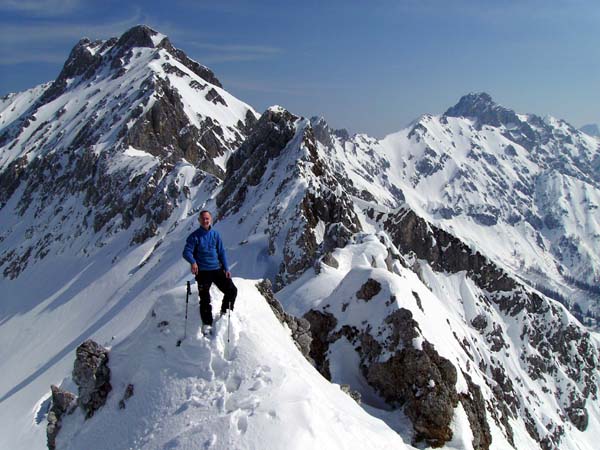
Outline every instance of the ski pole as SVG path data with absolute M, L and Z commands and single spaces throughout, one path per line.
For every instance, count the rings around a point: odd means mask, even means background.
M 186 302 L 185 323 L 184 321 L 184 340 L 186 337 L 187 325 L 188 309 L 189 297 L 191 293 L 191 290 L 190 281 L 187 281 L 187 285 Z
M 191 293 L 191 290 L 190 281 L 187 281 L 186 305 L 185 315 L 184 328 L 184 335 L 182 339 L 178 340 L 176 346 L 180 346 L 182 341 L 186 338 L 187 330 L 187 325 L 188 309 L 189 297 Z
M 228 309 L 228 337 L 227 341 L 229 345 L 230 339 L 230 319 L 231 309 Z

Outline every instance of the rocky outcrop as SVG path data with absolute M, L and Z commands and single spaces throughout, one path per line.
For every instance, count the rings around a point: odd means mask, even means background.
M 52 406 L 48 414 L 47 437 L 47 443 L 49 450 L 56 450 L 56 439 L 61 428 L 63 416 L 70 414 L 79 406 L 87 419 L 91 418 L 97 410 L 105 404 L 108 395 L 112 389 L 110 382 L 110 368 L 108 367 L 109 351 L 92 340 L 87 340 L 76 349 L 76 357 L 72 374 L 73 380 L 78 387 L 78 396 L 56 386 L 51 386 L 52 398 Z M 133 386 L 129 385 L 122 400 L 124 408 L 124 402 L 133 395 Z
M 56 438 L 61 428 L 62 418 L 65 414 L 71 414 L 77 405 L 77 397 L 73 394 L 54 385 L 51 386 L 52 400 L 52 405 L 47 417 L 48 423 L 46 432 L 47 436 L 47 445 L 49 450 L 56 450 Z
M 223 156 L 225 152 L 235 148 L 243 142 L 244 137 L 239 130 L 229 130 L 237 135 L 237 139 L 229 142 L 224 138 L 225 131 L 221 125 L 209 117 L 203 118 L 199 128 L 190 123 L 190 119 L 186 113 L 179 93 L 170 84 L 168 79 L 150 80 L 150 91 L 155 92 L 158 97 L 148 112 L 136 119 L 135 124 L 124 124 L 122 131 L 124 143 L 133 147 L 142 149 L 166 162 L 174 163 L 183 159 L 222 179 L 224 175 L 223 170 L 213 162 L 215 158 Z
M 125 409 L 126 407 L 126 403 L 134 394 L 134 385 L 132 384 L 128 384 L 123 395 L 123 397 L 119 402 L 119 409 Z
M 586 429 L 588 420 L 586 402 L 598 400 L 598 385 L 594 382 L 598 369 L 598 353 L 587 330 L 573 322 L 560 306 L 537 293 L 521 285 L 500 268 L 453 236 L 421 219 L 412 211 L 401 210 L 383 219 L 384 226 L 402 253 L 427 262 L 436 271 L 453 274 L 464 272 L 482 291 L 482 308 L 493 305 L 500 314 L 519 324 L 521 333 L 518 339 L 511 339 L 501 325 L 484 313 L 477 314 L 470 322 L 476 332 L 483 335 L 490 354 L 508 351 L 514 346 L 519 346 L 522 363 L 531 379 L 541 384 L 544 392 L 553 394 L 556 402 L 560 407 L 560 414 L 579 430 Z M 508 441 L 513 443 L 513 432 L 509 418 L 515 419 L 522 418 L 531 437 L 542 444 L 543 448 L 557 448 L 566 433 L 565 425 L 558 423 L 549 427 L 543 433 L 536 424 L 540 419 L 538 403 L 519 387 L 524 381 L 511 379 L 500 360 L 492 357 L 488 364 L 481 364 L 480 369 L 485 372 L 493 396 L 491 400 L 493 407 L 489 409 L 491 417 L 504 432 Z M 474 439 L 485 444 L 488 432 L 479 425 L 480 408 L 469 405 L 469 400 L 461 397 L 472 427 L 480 431 L 474 431 Z M 478 397 L 474 384 L 470 382 L 470 401 Z M 562 386 L 557 391 L 554 386 Z
M 253 132 L 233 155 L 229 159 L 227 163 L 227 176 L 222 188 L 217 197 L 217 205 L 221 211 L 220 215 L 236 213 L 244 202 L 248 188 L 257 185 L 261 179 L 267 167 L 269 160 L 277 159 L 288 143 L 294 136 L 296 131 L 294 124 L 299 118 L 284 110 L 272 108 L 263 113 L 254 127 Z
M 299 318 L 285 312 L 280 302 L 275 297 L 273 293 L 271 282 L 267 279 L 262 281 L 257 284 L 257 288 L 266 300 L 278 320 L 290 330 L 294 343 L 304 356 L 308 360 L 313 364 L 310 353 L 312 337 L 310 329 L 310 322 L 304 318 Z
M 420 335 L 417 323 L 413 320 L 411 312 L 405 309 L 399 309 L 384 320 L 392 337 L 378 351 L 368 355 L 362 355 L 361 362 L 366 379 L 390 404 L 401 406 L 412 422 L 417 442 L 423 440 L 433 447 L 440 447 L 453 438 L 450 426 L 453 416 L 454 409 L 458 402 L 458 395 L 455 388 L 457 377 L 456 368 L 447 360 L 441 357 L 430 343 L 424 340 L 422 348 L 415 348 L 412 340 Z M 381 355 L 385 352 L 393 352 L 391 357 L 381 361 Z
M 450 117 L 464 117 L 477 119 L 480 127 L 484 125 L 499 126 L 506 124 L 516 124 L 521 122 L 514 111 L 503 107 L 495 103 L 489 94 L 481 92 L 482 93 L 471 93 L 462 97 L 456 105 L 448 109 L 443 115 Z
M 482 288 L 492 291 L 512 291 L 516 286 L 516 282 L 498 267 L 477 251 L 474 251 L 453 235 L 427 222 L 410 209 L 401 209 L 385 218 L 383 225 L 385 229 L 389 234 L 393 242 L 403 254 L 413 253 L 418 259 L 423 259 L 429 262 L 434 270 L 454 273 L 465 270 L 475 283 Z
M 369 278 L 361 287 L 356 294 L 356 298 L 364 300 L 368 302 L 370 300 L 381 291 L 381 284 L 376 280 Z
M 0 209 L 2 209 L 19 185 L 22 177 L 26 171 L 28 161 L 26 156 L 24 156 L 13 160 L 4 171 L 0 172 Z
M 467 415 L 473 437 L 472 443 L 474 450 L 488 450 L 492 442 L 492 438 L 488 421 L 488 417 L 486 411 L 486 403 L 479 386 L 475 384 L 467 373 L 462 372 L 463 377 L 466 379 L 468 386 L 468 393 L 459 393 L 459 399 Z
M 353 203 L 339 179 L 339 174 L 332 172 L 319 150 L 311 126 L 305 119 L 298 117 L 279 107 L 270 107 L 261 117 L 253 128 L 253 132 L 239 149 L 228 161 L 225 180 L 217 198 L 220 219 L 237 215 L 238 224 L 249 218 L 255 222 L 255 217 L 260 216 L 261 224 L 255 223 L 255 227 L 260 226 L 268 236 L 269 256 L 279 263 L 279 270 L 274 280 L 274 290 L 278 290 L 296 279 L 314 264 L 319 257 L 332 250 L 331 244 L 346 239 L 346 234 L 353 234 L 362 228 L 355 212 Z M 251 203 L 246 197 L 249 192 L 253 192 Z M 258 215 L 256 204 L 262 210 Z
M 456 368 L 447 360 L 439 355 L 433 346 L 427 341 L 416 347 L 414 339 L 422 337 L 418 326 L 409 310 L 401 308 L 390 314 L 378 328 L 372 330 L 369 326 L 363 329 L 339 324 L 337 319 L 331 314 L 323 311 L 311 310 L 304 317 L 310 322 L 313 339 L 311 346 L 311 355 L 319 371 L 330 380 L 331 376 L 329 369 L 328 354 L 330 346 L 339 339 L 345 338 L 353 345 L 360 358 L 360 367 L 366 380 L 391 406 L 402 409 L 411 420 L 415 431 L 415 441 L 425 441 L 428 445 L 439 447 L 453 438 L 450 426 L 459 397 L 455 387 L 457 379 Z M 474 392 L 470 398 L 474 420 L 478 423 L 479 429 L 485 429 L 485 425 L 479 423 L 482 414 L 485 423 L 485 408 L 480 391 Z M 478 436 L 478 449 L 487 449 L 486 442 L 490 435 L 487 429 L 488 438 L 483 430 Z M 383 342 L 374 336 L 388 336 Z
M 331 381 L 331 375 L 327 356 L 327 352 L 332 341 L 332 332 L 337 326 L 338 322 L 333 314 L 312 309 L 303 316 L 309 322 L 312 340 L 310 350 L 310 356 L 314 362 L 316 369 L 326 378 Z
M 73 381 L 77 384 L 79 389 L 78 396 L 78 405 L 84 412 L 86 418 L 91 418 L 97 410 L 105 404 L 108 395 L 112 389 L 110 381 L 110 368 L 108 367 L 109 357 L 109 351 L 92 340 L 87 340 L 76 349 L 76 358 L 72 375 Z

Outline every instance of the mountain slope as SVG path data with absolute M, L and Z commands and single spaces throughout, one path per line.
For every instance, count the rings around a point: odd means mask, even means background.
M 0 448 L 44 448 L 51 383 L 72 389 L 73 351 L 88 337 L 112 348 L 110 363 L 114 384 L 106 405 L 85 421 L 80 411 L 66 417 L 57 442 L 78 449 L 108 442 L 114 447 L 170 448 L 185 447 L 269 448 L 325 446 L 331 448 L 434 446 L 461 449 L 541 448 L 594 449 L 600 428 L 598 401 L 598 340 L 564 308 L 530 285 L 538 283 L 557 298 L 571 288 L 583 307 L 593 303 L 588 283 L 595 278 L 597 150 L 592 141 L 563 122 L 516 114 L 483 95 L 468 96 L 443 116 L 425 116 L 411 127 L 381 141 L 328 128 L 325 120 L 300 118 L 281 107 L 271 107 L 258 118 L 253 109 L 227 94 L 210 70 L 190 60 L 161 34 L 141 25 L 112 40 L 78 43 L 56 81 L 0 101 L 0 258 L 2 299 L 0 310 L 0 371 L 0 423 L 15 424 L 0 435 Z M 189 305 L 188 337 L 178 349 L 174 343 L 181 337 L 185 281 L 192 277 L 180 254 L 185 237 L 197 226 L 196 213 L 205 208 L 215 211 L 215 227 L 222 233 L 240 294 L 232 322 L 232 347 L 226 350 L 224 321 L 220 320 L 214 341 L 197 337 L 198 315 L 195 291 Z M 269 278 L 287 312 L 302 315 L 311 323 L 313 369 L 295 348 L 296 321 L 287 315 L 287 329 L 276 322 L 254 285 L 261 278 Z M 362 408 L 328 381 L 350 385 L 351 395 L 362 398 Z M 575 243 L 561 247 L 561 235 Z M 537 264 L 541 273 L 524 270 Z M 124 398 L 130 383 L 134 396 Z
M 600 179 L 597 170 L 600 154 L 597 140 L 576 130 L 564 121 L 517 113 L 494 103 L 487 94 L 469 94 L 442 116 L 424 116 L 407 129 L 391 135 L 371 147 L 392 165 L 383 171 L 389 181 L 402 190 L 408 204 L 420 214 L 466 241 L 517 276 L 564 303 L 583 320 L 585 311 L 589 314 L 588 323 L 593 326 L 600 303 L 597 287 L 600 275 Z
M 221 213 L 220 228 L 249 237 L 232 253 L 250 251 L 236 257 L 242 271 L 266 274 L 265 258 L 281 261 L 280 270 L 286 272 L 285 255 L 287 245 L 300 246 L 302 256 L 314 256 L 292 277 L 285 278 L 278 295 L 288 311 L 309 319 L 320 350 L 312 355 L 324 376 L 359 390 L 374 413 L 386 418 L 390 426 L 399 420 L 413 422 L 412 440 L 440 446 L 452 440 L 456 432 L 454 420 L 465 419 L 473 434 L 472 447 L 487 449 L 492 441 L 498 446 L 514 445 L 518 448 L 548 448 L 586 445 L 592 449 L 598 418 L 594 405 L 597 399 L 598 353 L 594 339 L 565 309 L 525 286 L 500 267 L 443 230 L 427 231 L 432 227 L 407 207 L 392 209 L 391 204 L 402 204 L 402 191 L 395 189 L 386 173 L 385 161 L 370 148 L 373 142 L 359 136 L 345 139 L 342 146 L 322 121 L 303 121 L 278 107 L 265 113 L 259 121 L 269 139 L 250 137 L 228 165 L 229 177 L 218 197 Z M 357 218 L 361 228 L 339 234 L 340 226 L 327 214 L 328 208 L 315 208 L 314 221 L 303 199 L 314 191 L 326 197 L 334 191 L 338 204 L 353 203 L 343 211 Z M 418 390 L 427 388 L 428 379 L 411 372 L 411 363 L 430 368 L 436 387 L 430 392 L 431 403 L 419 400 Z M 408 385 L 423 383 L 416 391 L 388 392 L 380 380 L 400 380 L 402 373 L 409 374 Z M 364 292 L 389 284 L 377 303 Z M 275 225 L 281 223 L 290 224 L 293 240 L 276 240 L 290 232 Z M 313 168 L 321 161 L 327 161 L 326 169 L 315 180 Z M 369 182 L 359 175 L 365 171 L 364 161 L 370 161 Z M 430 297 L 433 306 L 427 311 L 419 305 Z M 569 436 L 587 431 L 585 438 L 571 440 Z M 342 349 L 341 361 L 336 358 L 339 345 Z M 401 352 L 400 361 L 389 355 Z M 389 413 L 390 406 L 404 412 Z M 359 188 L 371 182 L 371 190 Z M 477 357 L 474 348 L 484 349 Z M 373 301 L 374 307 L 360 306 Z M 415 335 L 403 336 L 411 329 Z M 386 193 L 388 198 L 374 197 Z
M 73 449 L 85 448 L 138 449 L 168 448 L 189 449 L 205 448 L 222 449 L 290 448 L 297 449 L 321 447 L 346 449 L 373 448 L 409 448 L 402 439 L 382 422 L 370 416 L 337 386 L 323 379 L 293 345 L 288 333 L 276 319 L 265 300 L 250 280 L 235 279 L 241 298 L 229 325 L 224 317 L 215 323 L 215 336 L 208 339 L 202 336 L 195 316 L 188 329 L 187 337 L 180 347 L 175 347 L 175 340 L 183 334 L 185 289 L 180 287 L 162 295 L 139 328 L 110 352 L 111 380 L 115 393 L 87 424 L 81 412 L 65 417 L 57 442 L 58 448 Z M 130 383 L 134 393 L 120 410 L 118 401 Z M 132 354 L 136 357 L 135 364 L 131 364 Z
M 245 136 L 246 129 L 256 118 L 252 109 L 224 91 L 212 73 L 172 47 L 164 36 L 144 26 L 127 31 L 121 38 L 95 42 L 83 40 L 74 48 L 57 81 L 3 99 L 0 157 L 0 255 L 2 301 L 0 305 L 3 369 L 0 398 L 2 423 L 15 423 L 14 430 L 3 435 L 2 448 L 42 448 L 46 431 L 32 420 L 32 412 L 50 384 L 61 380 L 73 365 L 70 353 L 81 341 L 92 335 L 102 343 L 125 337 L 143 318 L 155 300 L 152 292 L 176 285 L 188 270 L 182 264 L 175 275 L 158 262 L 180 264 L 180 245 L 195 222 L 196 208 L 214 205 L 215 187 L 220 184 L 227 158 Z
M 121 229 L 133 229 L 132 241 L 138 243 L 160 233 L 159 227 L 171 214 L 177 204 L 190 197 L 189 187 L 184 191 L 180 183 L 187 170 L 195 170 L 192 186 L 216 185 L 223 176 L 225 163 L 230 154 L 244 139 L 248 128 L 256 119 L 252 109 L 226 92 L 210 70 L 188 59 L 181 51 L 174 49 L 166 37 L 143 25 L 130 30 L 118 39 L 93 42 L 84 39 L 76 45 L 57 80 L 44 89 L 39 87 L 4 100 L 2 113 L 5 126 L 1 131 L 0 184 L 1 226 L 0 233 L 5 249 L 0 261 L 5 276 L 15 278 L 33 261 L 65 251 L 65 247 L 78 245 L 83 252 L 92 252 Z M 25 240 L 11 241 L 9 236 L 26 236 Z M 68 217 L 73 226 L 63 226 Z

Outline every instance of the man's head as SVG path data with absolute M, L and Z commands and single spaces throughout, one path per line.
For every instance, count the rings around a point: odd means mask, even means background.
M 206 230 L 210 228 L 212 221 L 212 217 L 209 211 L 205 210 L 204 210 L 200 212 L 198 219 L 200 226 Z

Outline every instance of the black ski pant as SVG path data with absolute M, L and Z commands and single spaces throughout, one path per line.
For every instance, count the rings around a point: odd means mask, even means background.
M 237 289 L 231 279 L 226 277 L 225 271 L 220 269 L 211 271 L 198 271 L 196 278 L 198 285 L 200 300 L 200 315 L 203 324 L 212 325 L 213 321 L 210 293 L 210 288 L 213 282 L 224 295 L 221 307 L 221 313 L 225 313 L 228 309 L 233 310 L 234 305 L 237 294 Z

